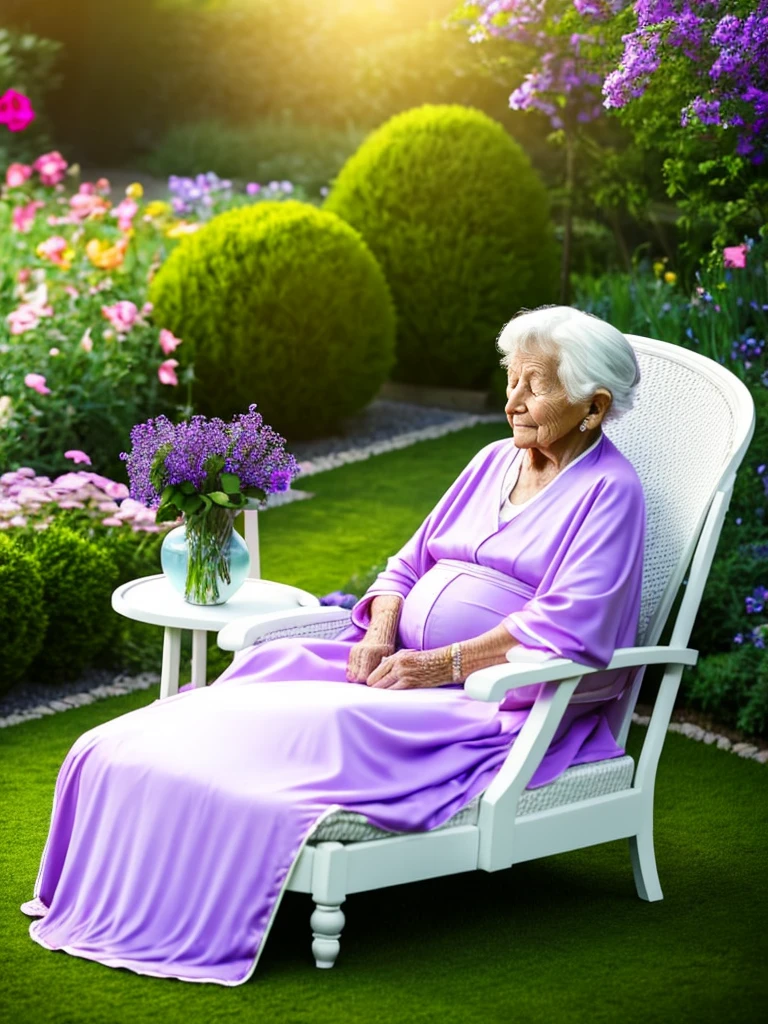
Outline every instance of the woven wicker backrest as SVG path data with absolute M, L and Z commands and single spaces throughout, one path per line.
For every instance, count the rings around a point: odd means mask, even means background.
M 628 336 L 639 358 L 641 377 L 633 409 L 615 422 L 606 424 L 605 432 L 636 469 L 643 484 L 647 510 L 647 528 L 642 602 L 637 642 L 651 645 L 658 641 L 674 597 L 691 556 L 707 510 L 738 448 L 744 444 L 751 420 L 751 409 L 745 409 L 744 388 L 734 375 L 717 364 L 678 347 L 649 339 Z

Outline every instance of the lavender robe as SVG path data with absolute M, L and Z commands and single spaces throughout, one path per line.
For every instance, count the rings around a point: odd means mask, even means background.
M 501 706 L 470 700 L 460 687 L 388 691 L 345 682 L 349 646 L 361 637 L 374 594 L 394 591 L 404 596 L 399 645 L 421 649 L 475 636 L 502 622 L 523 645 L 598 667 L 607 664 L 615 647 L 634 644 L 640 597 L 644 523 L 642 490 L 633 468 L 605 437 L 581 460 L 565 470 L 514 519 L 499 529 L 500 488 L 509 460 L 518 454 L 511 439 L 495 443 L 479 452 L 353 612 L 353 624 L 338 640 L 281 640 L 239 653 L 223 676 L 208 688 L 188 691 L 105 723 L 81 736 L 67 756 L 57 780 L 51 826 L 32 900 L 21 909 L 40 918 L 29 929 L 39 945 L 149 975 L 236 986 L 251 977 L 292 867 L 315 823 L 340 806 L 358 812 L 383 829 L 428 830 L 444 822 L 488 786 L 500 768 L 534 701 L 536 687 L 511 691 Z M 599 672 L 569 711 L 531 784 L 546 784 L 572 764 L 621 755 L 603 716 L 606 696 L 619 692 L 626 678 Z

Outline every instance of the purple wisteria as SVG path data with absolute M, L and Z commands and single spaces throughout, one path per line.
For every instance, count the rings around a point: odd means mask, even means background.
M 618 68 L 608 75 L 603 86 L 605 107 L 621 108 L 633 99 L 643 95 L 666 54 L 678 61 L 681 55 L 688 60 L 690 69 L 699 81 L 699 93 L 681 111 L 681 125 L 717 126 L 736 131 L 736 154 L 750 157 L 755 164 L 764 160 L 768 130 L 768 0 L 756 0 L 755 9 L 744 17 L 730 11 L 734 4 L 728 0 L 636 0 L 634 7 L 638 28 L 623 37 L 624 50 Z
M 589 21 L 599 24 L 626 7 L 629 0 L 572 0 L 573 10 L 584 18 L 584 32 L 570 31 L 562 16 L 572 4 L 564 0 L 553 14 L 550 0 L 481 0 L 471 5 L 470 41 L 481 42 L 490 38 L 500 38 L 539 50 L 538 66 L 525 76 L 523 83 L 510 95 L 509 104 L 514 110 L 536 110 L 546 115 L 554 129 L 565 128 L 569 122 L 587 123 L 600 117 L 603 112 L 600 90 L 603 80 L 589 52 L 590 47 L 601 42 L 600 31 L 592 28 Z
M 179 489 L 189 496 L 223 495 L 235 504 L 250 493 L 257 497 L 287 489 L 299 470 L 296 459 L 286 451 L 284 438 L 265 422 L 252 404 L 247 413 L 236 415 L 230 422 L 198 415 L 175 426 L 163 415 L 134 426 L 131 432 L 131 452 L 120 454 L 126 465 L 131 487 L 130 496 L 150 508 L 157 508 L 168 500 L 162 496 L 166 488 Z

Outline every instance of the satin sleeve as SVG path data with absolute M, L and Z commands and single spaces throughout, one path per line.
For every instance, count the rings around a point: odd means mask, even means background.
M 526 647 L 549 652 L 595 668 L 608 666 L 620 637 L 635 636 L 640 605 L 645 527 L 645 510 L 642 489 L 636 477 L 622 479 L 603 481 L 597 491 L 572 515 L 561 551 L 546 572 L 534 596 L 519 610 L 507 616 L 503 622 L 510 634 Z

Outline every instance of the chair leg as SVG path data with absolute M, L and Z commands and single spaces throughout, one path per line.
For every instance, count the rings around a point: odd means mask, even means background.
M 313 932 L 312 951 L 318 968 L 332 968 L 340 950 L 340 939 L 345 921 L 345 916 L 339 905 L 329 905 L 317 903 L 311 917 L 311 925 Z
M 640 898 L 649 901 L 657 901 L 663 898 L 660 882 L 656 866 L 652 827 L 646 827 L 638 835 L 629 837 L 630 854 L 636 888 Z

